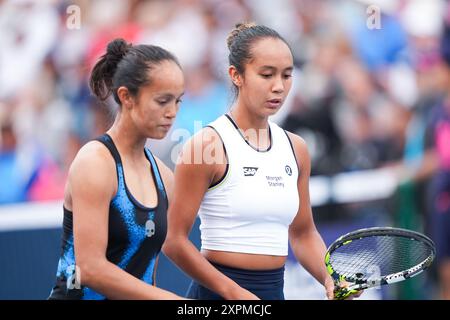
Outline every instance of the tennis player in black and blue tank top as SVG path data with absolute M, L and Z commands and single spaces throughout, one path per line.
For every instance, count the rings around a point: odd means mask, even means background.
M 110 203 L 109 209 L 108 234 L 108 245 L 106 253 L 107 259 L 132 275 L 152 285 L 156 261 L 166 235 L 167 225 L 166 215 L 168 203 L 164 185 L 155 160 L 149 149 L 145 148 L 145 154 L 151 165 L 152 173 L 157 190 L 158 205 L 153 208 L 146 207 L 137 201 L 130 192 L 126 184 L 120 155 L 110 136 L 106 134 L 96 140 L 104 144 L 113 157 L 116 164 L 118 185 L 117 193 Z M 72 212 L 64 208 L 62 251 L 57 270 L 57 282 L 50 298 L 99 299 L 104 299 L 104 296 L 88 287 L 77 288 L 75 283 L 76 279 L 74 273 L 76 265 L 74 251 Z
M 120 107 L 114 123 L 107 133 L 83 146 L 72 163 L 65 192 L 62 249 L 57 269 L 56 283 L 48 299 L 179 299 L 177 295 L 155 287 L 154 280 L 157 260 L 167 233 L 167 212 L 173 173 L 144 146 L 147 138 L 162 139 L 167 133 L 176 115 L 181 96 L 184 90 L 184 81 L 181 69 L 175 57 L 164 49 L 149 45 L 131 45 L 119 38 L 109 44 L 107 50 L 93 69 L 90 81 L 92 92 L 103 101 L 112 94 Z

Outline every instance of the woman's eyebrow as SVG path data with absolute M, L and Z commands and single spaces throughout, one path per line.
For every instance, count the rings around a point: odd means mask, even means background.
M 277 68 L 273 66 L 267 65 L 265 65 L 259 68 L 262 70 L 268 70 L 272 71 L 277 70 Z M 292 66 L 290 66 L 288 67 L 282 70 L 285 71 L 291 71 L 295 68 Z
M 267 65 L 265 65 L 259 68 L 262 70 L 264 70 L 268 69 L 272 71 L 272 70 L 276 70 L 276 67 Z
M 174 98 L 174 95 L 170 93 L 161 93 L 162 94 L 159 94 L 155 97 L 159 99 L 159 98 L 163 98 L 170 99 Z
M 167 93 L 162 93 L 157 95 L 158 98 L 175 98 L 176 96 L 175 94 L 166 92 Z M 182 92 L 178 97 L 178 98 L 182 97 L 185 93 L 186 92 Z

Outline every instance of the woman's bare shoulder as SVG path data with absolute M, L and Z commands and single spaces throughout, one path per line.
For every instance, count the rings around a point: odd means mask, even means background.
M 85 184 L 91 185 L 96 187 L 113 186 L 116 178 L 115 171 L 115 162 L 109 150 L 101 143 L 97 141 L 91 141 L 84 145 L 78 152 L 69 169 L 69 181 L 72 183 L 76 183 L 81 180 Z

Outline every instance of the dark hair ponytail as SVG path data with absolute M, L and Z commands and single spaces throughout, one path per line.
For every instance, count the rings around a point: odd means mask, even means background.
M 176 58 L 169 52 L 161 47 L 150 45 L 138 45 L 134 46 L 121 39 L 115 39 L 108 44 L 106 53 L 101 57 L 92 70 L 89 82 L 92 93 L 102 101 L 107 99 L 112 93 L 116 102 L 120 105 L 120 100 L 117 94 L 117 89 L 122 86 L 126 86 L 132 95 L 136 96 L 140 87 L 150 83 L 150 79 L 147 71 L 151 69 L 154 65 L 166 60 L 173 61 L 179 66 L 180 65 Z
M 116 39 L 107 45 L 107 51 L 100 59 L 93 68 L 90 79 L 90 87 L 93 93 L 102 101 L 106 100 L 112 92 L 113 82 L 113 78 L 119 63 L 126 54 L 130 47 L 123 39 Z

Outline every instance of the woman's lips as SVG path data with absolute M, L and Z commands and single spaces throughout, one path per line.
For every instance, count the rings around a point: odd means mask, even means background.
M 171 130 L 170 129 L 172 125 L 170 124 L 166 124 L 168 125 L 161 125 L 159 126 L 167 130 Z
M 280 99 L 270 99 L 272 100 L 268 100 L 267 103 L 270 108 L 279 108 L 281 106 L 282 100 Z

